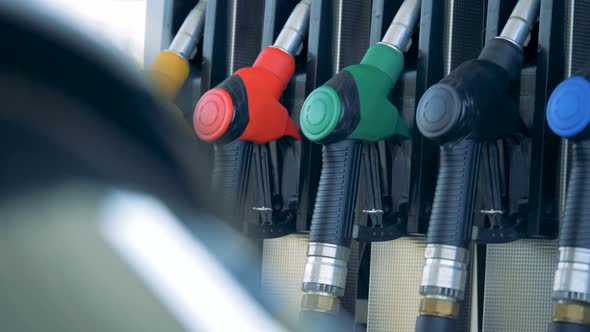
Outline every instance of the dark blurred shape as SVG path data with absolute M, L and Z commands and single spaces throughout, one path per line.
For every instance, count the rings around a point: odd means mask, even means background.
M 162 102 L 149 90 L 142 75 L 110 48 L 84 35 L 50 12 L 25 1 L 0 2 L 0 37 L 5 47 L 0 54 L 0 95 L 2 102 L 0 113 L 0 230 L 2 241 L 0 259 L 0 292 L 3 297 L 0 307 L 0 323 L 4 331 L 179 331 L 181 326 L 163 303 L 122 260 L 100 234 L 101 204 L 106 194 L 116 188 L 147 194 L 172 210 L 176 218 L 194 232 L 193 240 L 208 248 L 210 254 L 236 277 L 237 285 L 252 289 L 255 259 L 244 247 L 247 243 L 217 220 L 205 216 L 215 213 L 217 200 L 208 193 L 209 161 L 193 140 L 186 138 Z M 175 259 L 163 253 L 153 260 Z M 220 234 L 233 245 L 222 246 Z M 240 251 L 234 247 L 243 242 Z
M 104 46 L 83 36 L 49 13 L 20 2 L 1 2 L 0 7 L 0 36 L 7 47 L 0 55 L 0 83 L 3 106 L 0 116 L 0 147 L 3 155 L 0 179 L 0 195 L 11 195 L 18 191 L 25 191 L 77 177 L 88 177 L 96 180 L 122 184 L 155 193 L 175 204 L 183 204 L 191 207 L 204 206 L 206 194 L 199 196 L 199 190 L 205 187 L 206 169 L 199 169 L 199 165 L 207 165 L 196 161 L 199 153 L 191 141 L 184 139 L 163 105 L 148 89 L 138 71 L 132 71 L 133 66 L 121 60 L 120 56 Z

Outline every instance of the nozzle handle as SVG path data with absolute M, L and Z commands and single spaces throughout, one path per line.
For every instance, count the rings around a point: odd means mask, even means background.
M 467 139 L 456 143 L 442 145 L 440 149 L 440 163 L 433 205 L 431 213 L 427 238 L 427 244 L 440 244 L 456 246 L 467 249 L 471 239 L 472 223 L 480 156 L 481 144 L 478 140 Z
M 245 141 L 237 140 L 237 141 L 224 145 L 215 144 L 214 149 L 214 159 L 212 177 L 212 182 L 213 192 L 219 193 L 225 204 L 229 204 L 232 207 L 226 211 L 230 213 L 229 217 L 236 218 L 240 218 L 244 210 L 244 202 L 247 192 L 249 176 L 249 171 L 252 157 L 253 143 Z
M 573 156 L 571 172 L 567 188 L 566 201 L 563 220 L 559 234 L 560 247 L 573 247 L 590 249 L 590 174 L 587 173 L 590 168 L 590 140 L 587 139 L 573 143 L 572 152 Z
M 343 140 L 332 144 L 324 145 L 322 153 L 322 169 L 310 229 L 309 242 L 327 243 L 349 247 L 351 245 L 355 206 L 356 202 L 361 159 L 362 143 L 354 140 Z

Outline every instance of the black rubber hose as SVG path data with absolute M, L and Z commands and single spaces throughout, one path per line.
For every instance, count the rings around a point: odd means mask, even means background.
M 231 217 L 240 218 L 244 210 L 244 203 L 247 191 L 249 175 L 248 177 L 252 157 L 253 143 L 239 140 L 225 145 L 214 145 L 214 159 L 212 177 L 212 183 L 213 191 L 221 195 L 224 203 L 224 207 L 231 206 L 231 211 L 225 211 L 225 213 L 229 213 Z
M 427 244 L 441 244 L 467 248 L 470 242 L 473 218 L 473 211 L 479 166 L 481 143 L 475 140 L 465 140 L 458 143 L 443 145 L 440 149 L 440 164 L 427 237 Z
M 431 332 L 435 331 L 440 332 L 458 332 L 457 320 L 443 317 L 424 315 L 417 317 L 415 332 Z
M 354 323 L 351 318 L 347 314 L 343 312 L 336 314 L 304 310 L 300 312 L 299 318 L 300 320 L 300 331 L 311 332 L 353 331 Z
M 358 187 L 358 183 L 362 145 L 359 141 L 344 140 L 336 143 L 325 145 L 322 152 L 322 167 L 309 236 L 309 242 L 316 242 L 327 243 L 349 247 L 351 243 L 355 206 Z
M 588 173 L 590 169 L 590 140 L 582 140 L 574 143 L 572 149 L 573 158 L 571 172 L 567 188 L 566 205 L 565 205 L 563 222 L 560 228 L 559 238 L 561 247 L 574 247 L 590 249 L 590 174 Z
M 551 332 L 590 332 L 590 326 L 586 325 L 572 323 L 564 322 L 550 322 L 548 331 Z

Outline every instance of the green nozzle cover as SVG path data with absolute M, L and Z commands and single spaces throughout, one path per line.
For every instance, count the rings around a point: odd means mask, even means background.
M 308 139 L 312 141 L 318 141 L 327 137 L 336 127 L 341 118 L 342 110 L 340 99 L 336 91 L 331 87 L 325 85 L 318 88 L 311 93 L 305 101 L 301 111 L 300 124 L 301 130 Z
M 378 43 L 370 47 L 361 61 L 361 64 L 374 66 L 387 75 L 388 75 L 391 80 L 392 84 L 395 84 L 403 69 L 404 65 L 404 55 L 390 46 Z
M 312 141 L 322 141 L 335 132 L 344 136 L 331 137 L 339 139 L 347 138 L 370 142 L 378 141 L 394 135 L 409 137 L 409 131 L 402 121 L 396 108 L 391 104 L 389 97 L 395 83 L 402 71 L 404 64 L 403 54 L 385 44 L 376 44 L 369 48 L 360 64 L 352 65 L 347 67 L 325 84 L 312 92 L 304 102 L 301 113 L 300 124 L 303 134 Z

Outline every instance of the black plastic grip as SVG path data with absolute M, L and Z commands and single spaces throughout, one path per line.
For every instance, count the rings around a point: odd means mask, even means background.
M 440 332 L 458 332 L 457 324 L 457 320 L 443 317 L 425 315 L 417 316 L 415 332 L 431 332 L 435 331 Z
M 225 145 L 220 145 L 216 144 L 214 147 L 214 159 L 212 177 L 212 183 L 213 191 L 221 196 L 224 209 L 229 206 L 232 208 L 223 212 L 230 213 L 230 217 L 240 218 L 244 210 L 244 201 L 246 196 L 253 148 L 253 143 L 239 140 Z
M 475 199 L 477 180 L 478 175 L 481 144 L 476 140 L 466 140 L 453 144 L 441 145 L 440 152 L 440 164 L 427 236 L 427 244 L 444 244 L 467 248 L 471 239 L 471 234 L 473 219 L 473 210 Z
M 590 326 L 572 323 L 562 322 L 551 322 L 549 325 L 548 331 L 551 332 L 590 332 Z
M 350 247 L 352 236 L 354 214 L 358 185 L 362 145 L 359 141 L 345 140 L 339 142 L 323 146 L 322 154 L 322 168 L 311 224 L 309 238 L 309 242 L 320 242 Z
M 573 143 L 572 151 L 573 157 L 571 171 L 567 188 L 567 192 L 563 222 L 560 228 L 559 240 L 562 247 L 577 247 L 590 249 L 590 147 L 590 139 Z

